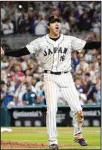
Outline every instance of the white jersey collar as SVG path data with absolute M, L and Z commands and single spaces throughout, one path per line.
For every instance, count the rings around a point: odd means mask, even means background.
M 61 43 L 61 42 L 64 38 L 63 34 L 60 34 L 60 35 L 59 39 L 55 41 L 49 38 L 49 35 L 47 33 L 46 38 L 46 39 L 49 43 L 55 45 L 53 44 L 57 44 Z

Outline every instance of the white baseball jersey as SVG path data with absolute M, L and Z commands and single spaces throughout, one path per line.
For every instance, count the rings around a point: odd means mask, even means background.
M 59 39 L 55 41 L 49 38 L 49 36 L 48 34 L 40 38 L 36 39 L 30 43 L 26 45 L 30 53 L 34 53 L 39 52 L 40 56 L 40 60 L 43 65 L 43 66 L 45 70 L 49 70 L 55 72 L 66 71 L 70 71 L 71 69 L 71 52 L 74 51 L 78 51 L 82 50 L 85 45 L 86 41 L 83 40 L 72 36 L 68 36 L 61 34 L 60 38 Z

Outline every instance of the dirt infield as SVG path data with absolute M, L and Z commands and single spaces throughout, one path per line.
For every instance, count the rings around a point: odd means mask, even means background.
M 26 150 L 31 149 L 33 149 L 36 150 L 34 149 L 38 150 L 42 149 L 45 150 L 49 149 L 47 144 L 37 143 L 22 142 L 18 142 L 14 141 L 16 142 L 12 141 L 3 141 L 5 140 L 1 141 L 1 149 L 8 149 L 6 150 L 11 149 L 18 149 L 16 150 L 21 149 L 28 149 Z M 66 147 L 70 147 L 73 145 L 69 144 L 63 144 L 63 145 L 59 145 L 60 149 L 61 148 L 64 146 L 66 149 Z
M 22 142 L 6 141 L 1 141 L 1 149 L 48 149 L 48 145 L 47 144 L 43 144 L 39 143 L 41 144 L 37 143 L 34 143 Z

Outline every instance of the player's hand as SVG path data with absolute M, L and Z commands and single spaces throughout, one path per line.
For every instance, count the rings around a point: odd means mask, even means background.
M 4 55 L 5 53 L 2 47 L 1 48 L 1 55 Z

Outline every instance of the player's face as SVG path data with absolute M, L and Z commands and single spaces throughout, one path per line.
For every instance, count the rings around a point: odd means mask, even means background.
M 52 22 L 54 23 L 50 23 L 49 29 L 50 31 L 50 35 L 57 37 L 59 36 L 60 32 L 60 22 L 56 21 Z

